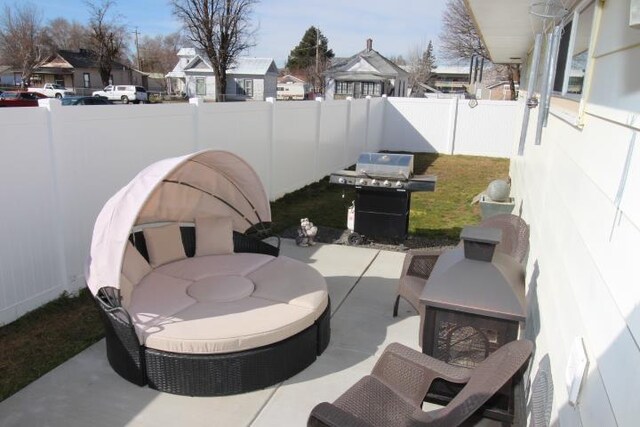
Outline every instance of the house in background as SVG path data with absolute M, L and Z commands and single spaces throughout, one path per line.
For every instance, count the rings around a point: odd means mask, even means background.
M 277 100 L 301 100 L 305 99 L 305 95 L 311 90 L 311 85 L 302 79 L 293 75 L 288 74 L 277 79 Z
M 334 65 L 327 70 L 325 95 L 327 99 L 363 98 L 367 96 L 380 96 L 384 95 L 401 97 L 405 97 L 408 89 L 408 73 L 404 70 L 383 56 L 372 48 L 372 39 L 367 39 L 366 49 L 347 59 L 334 61 Z
M 262 101 L 269 97 L 276 98 L 277 88 L 277 80 L 278 70 L 272 58 L 261 58 L 239 57 L 235 65 L 227 70 L 227 81 L 224 96 L 226 100 L 239 101 L 253 100 Z M 166 75 L 168 82 L 168 89 L 170 93 L 183 94 L 189 98 L 194 97 L 213 100 L 217 98 L 217 87 L 213 68 L 206 55 L 193 48 L 181 48 L 178 53 L 178 62 L 172 71 Z
M 469 87 L 469 66 L 447 65 L 438 65 L 433 71 L 429 81 L 429 85 L 438 91 L 444 93 L 466 93 Z
M 76 89 L 76 93 L 83 95 L 90 95 L 92 91 L 103 88 L 103 83 L 101 79 L 97 61 L 88 49 L 79 49 L 78 51 L 60 50 L 53 54 L 36 69 L 30 80 L 30 87 L 41 87 L 46 83 L 54 83 L 61 84 L 67 87 Z M 120 85 L 143 85 L 141 73 L 122 63 L 113 61 L 110 83 Z
M 16 72 L 12 67 L 4 65 L 0 65 L 0 87 L 9 87 L 16 86 L 20 84 L 21 78 L 20 79 L 21 74 Z

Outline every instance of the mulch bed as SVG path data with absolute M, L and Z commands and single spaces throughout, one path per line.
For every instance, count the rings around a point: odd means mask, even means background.
M 386 239 L 368 239 L 358 247 L 403 252 L 411 249 L 426 248 L 449 248 L 454 246 L 459 242 L 444 238 L 436 239 L 413 235 L 410 235 L 406 240 L 402 242 Z M 339 229 L 322 226 L 318 226 L 318 231 L 315 242 L 348 245 L 347 241 L 350 231 L 346 229 Z M 291 227 L 280 233 L 280 237 L 295 239 L 298 234 L 297 231 L 298 227 Z

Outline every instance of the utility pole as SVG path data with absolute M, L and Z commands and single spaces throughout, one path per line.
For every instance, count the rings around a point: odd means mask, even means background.
M 135 35 L 136 54 L 137 68 L 138 70 L 142 71 L 141 63 L 140 61 L 139 48 L 138 37 L 139 33 L 138 31 L 138 27 L 135 27 L 135 31 L 133 32 Z

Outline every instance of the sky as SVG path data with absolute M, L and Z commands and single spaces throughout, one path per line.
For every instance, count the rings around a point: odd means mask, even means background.
M 410 52 L 432 40 L 436 46 L 441 26 L 441 18 L 446 0 L 263 0 L 254 8 L 254 21 L 257 25 L 256 46 L 245 52 L 247 56 L 274 58 L 278 66 L 283 66 L 289 53 L 300 41 L 305 31 L 312 25 L 317 26 L 329 41 L 329 46 L 338 57 L 348 57 L 364 49 L 367 38 L 373 38 L 373 48 L 387 57 L 399 55 L 407 58 Z M 165 0 L 117 0 L 113 9 L 120 16 L 119 21 L 131 29 L 132 34 L 137 29 L 141 35 L 167 34 L 180 29 L 180 24 L 172 15 L 170 4 Z M 71 21 L 87 23 L 89 14 L 84 0 L 30 0 L 41 11 L 45 22 L 58 17 L 63 17 Z M 24 0 L 0 0 L 2 6 L 24 3 Z

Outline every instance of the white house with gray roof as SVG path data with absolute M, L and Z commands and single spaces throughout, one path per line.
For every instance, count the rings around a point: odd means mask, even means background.
M 373 49 L 371 39 L 367 39 L 366 49 L 349 58 L 341 60 L 335 60 L 331 68 L 327 70 L 325 95 L 327 99 L 363 98 L 367 96 L 379 96 L 383 95 L 401 97 L 405 97 L 407 93 L 408 81 L 408 73 Z
M 262 58 L 240 57 L 232 67 L 227 70 L 227 81 L 224 93 L 226 100 L 243 101 L 251 100 L 262 101 L 269 97 L 275 98 L 277 93 L 277 79 L 278 71 L 273 58 Z M 178 53 L 179 61 L 171 72 L 166 75 L 170 93 L 181 93 L 190 98 L 195 97 L 212 100 L 216 99 L 218 90 L 212 65 L 205 54 L 194 48 L 181 48 Z

